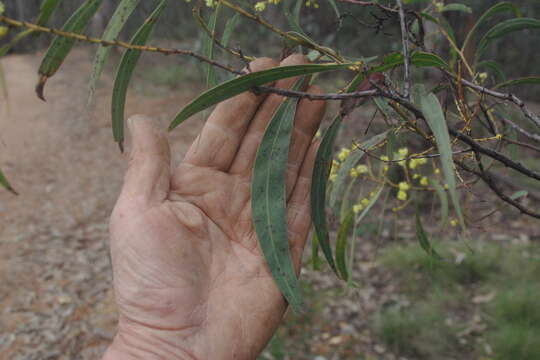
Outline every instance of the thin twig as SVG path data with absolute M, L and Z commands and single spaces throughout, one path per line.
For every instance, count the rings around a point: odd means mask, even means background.
M 540 143 L 540 136 L 536 134 L 531 133 L 522 128 L 510 120 L 505 118 L 506 117 L 501 117 L 501 120 L 519 133 L 528 138 L 535 141 Z
M 201 61 L 235 74 L 242 75 L 240 71 L 234 69 L 189 50 L 157 47 L 153 46 L 137 45 L 130 44 L 126 42 L 115 40 L 110 41 L 81 34 L 63 31 L 58 29 L 40 26 L 35 24 L 23 21 L 19 21 L 5 16 L 0 16 L 0 21 L 14 27 L 18 27 L 30 29 L 40 32 L 48 33 L 85 42 L 106 46 L 115 46 L 127 49 L 149 52 L 154 52 L 166 55 L 171 55 L 175 54 L 193 57 Z
M 482 94 L 485 94 L 497 98 L 511 102 L 518 106 L 526 117 L 531 120 L 534 124 L 540 128 L 540 117 L 535 114 L 529 110 L 525 103 L 514 95 L 509 93 L 503 93 L 480 86 L 469 81 L 461 78 L 461 82 L 466 86 L 476 90 Z M 455 75 L 445 71 L 446 74 L 455 77 Z
M 464 170 L 473 174 L 477 176 L 483 180 L 500 199 L 506 202 L 516 208 L 521 212 L 532 217 L 540 219 L 540 213 L 536 213 L 520 204 L 520 203 L 506 195 L 501 191 L 495 183 L 488 171 L 484 172 L 475 170 L 466 165 L 462 162 L 456 160 L 455 163 Z
M 403 96 L 410 101 L 410 90 L 411 86 L 410 69 L 410 62 L 408 42 L 408 30 L 406 21 L 405 12 L 401 0 L 396 0 L 399 10 L 399 14 L 401 30 L 402 48 L 404 59 L 404 77 L 403 92 Z

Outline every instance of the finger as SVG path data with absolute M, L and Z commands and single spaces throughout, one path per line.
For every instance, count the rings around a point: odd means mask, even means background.
M 301 266 L 302 254 L 311 225 L 310 195 L 311 191 L 312 176 L 317 150 L 319 146 L 319 141 L 316 141 L 311 144 L 303 162 L 302 166 L 287 206 L 288 225 L 289 233 L 289 238 L 292 260 L 298 274 Z
M 229 172 L 233 174 L 237 174 L 246 176 L 250 176 L 253 166 L 257 150 L 264 134 L 265 130 L 275 111 L 283 101 L 284 97 L 276 94 L 270 94 L 258 110 L 250 124 L 231 166 Z M 308 59 L 302 55 L 295 54 L 288 57 L 281 62 L 279 66 L 296 65 L 307 63 Z M 282 89 L 288 89 L 292 87 L 299 77 L 282 79 L 278 81 L 275 86 Z
M 201 132 L 188 151 L 184 159 L 186 163 L 197 166 L 213 168 L 224 171 L 229 168 L 247 129 L 249 124 L 262 101 L 266 98 L 266 94 L 256 95 L 252 92 L 244 92 L 217 105 L 217 106 L 208 119 Z M 250 63 L 250 69 L 254 72 L 272 68 L 278 66 L 277 62 L 268 58 L 260 58 Z
M 314 136 L 323 118 L 326 106 L 326 101 L 313 101 L 305 98 L 300 101 L 296 115 L 289 151 L 287 179 L 287 197 L 291 195 L 294 185 L 296 181 L 307 151 L 311 144 Z M 312 86 L 306 91 L 313 94 L 323 94 L 322 90 L 317 86 Z
M 128 126 L 132 140 L 132 148 L 130 153 L 128 169 L 125 176 L 124 183 L 120 197 L 119 202 L 127 199 L 134 201 L 134 205 L 138 205 L 147 206 L 153 203 L 161 203 L 167 196 L 169 191 L 170 173 L 170 153 L 168 141 L 164 133 L 160 130 L 156 121 L 147 117 L 139 115 L 135 115 L 128 120 Z

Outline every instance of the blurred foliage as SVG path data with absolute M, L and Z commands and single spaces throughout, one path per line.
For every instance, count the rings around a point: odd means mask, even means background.
M 399 34 L 399 22 L 387 23 L 382 31 L 365 26 L 376 24 L 372 10 L 352 6 L 342 13 L 341 19 L 337 18 L 330 2 L 326 0 L 320 0 L 318 8 L 304 6 L 301 11 L 301 25 L 307 34 L 323 45 L 338 49 L 346 49 L 346 55 L 352 57 L 366 57 L 400 50 L 400 42 L 393 41 Z M 536 46 L 531 45 L 540 43 L 540 31 L 526 31 L 511 35 L 489 47 L 485 56 L 502 64 L 508 78 L 516 78 L 540 73 L 540 63 L 535 57 Z M 175 1 L 170 3 L 166 12 L 156 27 L 155 36 L 174 40 L 177 45 L 183 48 L 200 48 L 204 34 L 192 17 L 192 4 L 184 1 Z M 255 56 L 277 56 L 282 45 L 281 40 L 263 27 L 257 26 L 241 18 L 230 45 L 233 47 L 241 45 L 244 53 Z M 493 0 L 472 0 L 465 3 L 473 9 L 472 14 L 454 11 L 445 12 L 445 16 L 456 32 L 457 40 L 461 42 L 476 20 L 484 11 L 499 1 Z M 38 12 L 41 0 L 5 0 L 6 10 L 16 18 L 31 21 Z M 142 1 L 129 20 L 121 35 L 121 39 L 128 40 L 153 9 L 153 2 Z M 90 34 L 100 36 L 114 9 L 115 0 L 104 0 L 102 7 L 90 27 Z M 50 24 L 59 28 L 82 1 L 62 1 Z M 520 8 L 521 13 L 533 18 L 540 18 L 540 1 L 514 0 L 513 3 Z M 288 28 L 281 9 L 275 6 L 268 6 L 264 12 L 265 19 L 281 28 Z M 31 51 L 46 46 L 49 41 L 45 36 L 31 41 L 22 42 L 15 47 L 14 51 Z M 220 29 L 233 13 L 230 9 L 223 9 L 217 23 Z M 520 94 L 518 88 L 517 94 L 531 98 L 540 94 L 540 86 L 534 86 Z M 445 58 L 449 50 L 445 41 L 441 40 L 436 51 Z M 482 34 L 489 26 L 479 29 Z

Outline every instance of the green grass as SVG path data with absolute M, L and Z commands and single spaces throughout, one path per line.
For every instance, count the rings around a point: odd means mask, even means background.
M 481 358 L 502 360 L 513 359 L 540 359 L 540 267 L 537 247 L 475 243 L 471 250 L 463 244 L 445 242 L 433 244 L 446 261 L 437 261 L 426 254 L 417 244 L 392 246 L 384 250 L 380 257 L 380 263 L 394 272 L 401 281 L 402 294 L 411 304 L 406 307 L 389 307 L 380 310 L 373 323 L 376 334 L 395 354 L 421 359 Z M 485 354 L 485 347 L 475 344 L 476 339 L 470 338 L 466 346 L 459 344 L 458 334 L 470 324 L 470 320 L 479 313 L 487 327 L 480 335 L 492 347 L 493 355 Z M 475 295 L 493 292 L 497 295 L 485 304 L 474 304 L 472 300 Z M 451 326 L 446 322 L 448 318 L 452 319 Z M 462 260 L 456 264 L 457 254 Z

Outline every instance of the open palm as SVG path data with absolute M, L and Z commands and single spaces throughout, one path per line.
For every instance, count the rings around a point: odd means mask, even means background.
M 120 354 L 159 359 L 254 359 L 272 336 L 286 310 L 286 303 L 275 284 L 259 249 L 251 215 L 250 182 L 256 152 L 267 124 L 283 98 L 274 94 L 268 96 L 244 93 L 218 105 L 179 166 L 172 170 L 167 139 L 150 119 L 139 117 L 130 119 L 129 125 L 133 142 L 129 167 L 122 192 L 111 217 L 111 245 L 115 292 L 120 314 L 118 334 L 106 357 L 121 359 Z M 311 141 L 324 113 L 325 102 L 303 99 L 298 108 L 289 156 L 287 179 L 289 239 L 295 267 L 299 272 L 302 252 L 310 226 L 309 197 L 313 165 L 317 144 Z M 278 66 L 273 60 L 261 58 L 250 64 L 251 72 Z M 282 61 L 281 65 L 291 65 L 307 62 L 303 56 L 294 55 Z M 290 88 L 296 79 L 279 80 L 277 87 Z M 321 92 L 317 87 L 309 87 L 309 92 Z

